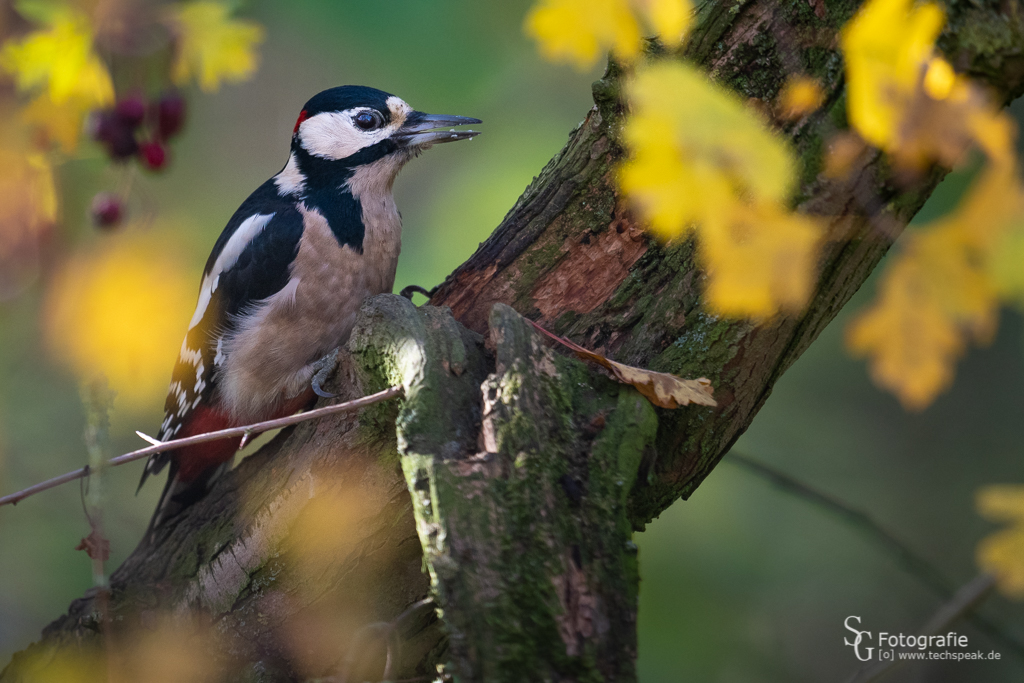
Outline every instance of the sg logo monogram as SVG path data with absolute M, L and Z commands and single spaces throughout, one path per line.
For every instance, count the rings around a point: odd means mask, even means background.
M 850 621 L 855 619 L 860 625 L 861 619 L 859 616 L 848 616 L 844 621 L 844 627 L 855 635 L 853 643 L 844 637 L 844 644 L 853 647 L 858 660 L 864 662 L 871 660 L 874 647 L 866 647 L 866 656 L 862 656 L 861 648 L 861 644 L 865 635 L 869 640 L 873 637 L 871 631 L 865 631 L 854 628 L 850 625 Z

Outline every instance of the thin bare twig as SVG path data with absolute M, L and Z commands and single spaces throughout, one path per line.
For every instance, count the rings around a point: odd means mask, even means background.
M 948 604 L 954 604 L 963 589 L 958 589 L 931 564 L 867 513 L 769 466 L 731 450 L 725 461 L 736 463 L 787 492 L 837 515 L 849 524 L 864 533 L 881 546 L 907 571 Z M 1020 659 L 1024 661 L 1024 643 L 1005 631 L 1003 627 L 977 612 L 970 611 L 964 615 L 967 620 L 993 640 L 1005 646 Z
M 348 402 L 337 404 L 282 418 L 200 434 L 184 438 L 162 442 L 111 459 L 104 464 L 110 467 L 132 462 L 159 453 L 191 445 L 240 436 L 254 432 L 263 432 L 300 423 L 330 415 L 354 410 L 404 395 L 404 389 L 400 386 L 393 386 L 383 391 Z M 89 467 L 79 469 L 34 485 L 23 490 L 0 498 L 0 506 L 17 503 L 26 498 L 40 492 L 89 475 Z
M 995 578 L 983 572 L 961 587 L 947 603 L 943 604 L 921 630 L 922 635 L 932 635 L 946 631 L 957 621 L 971 614 L 974 608 L 984 600 L 995 586 Z M 892 660 L 881 661 L 861 668 L 848 679 L 847 683 L 870 683 L 905 661 L 901 659 Z
M 898 561 L 907 571 L 916 577 L 940 598 L 948 599 L 954 594 L 955 586 L 926 560 L 919 555 L 867 513 L 765 464 L 731 450 L 725 461 L 735 463 L 767 480 L 779 488 L 829 511 L 837 515 L 853 526 L 870 536 Z
M 426 597 L 412 604 L 393 620 L 389 622 L 375 622 L 364 626 L 357 631 L 351 643 L 339 676 L 326 679 L 340 683 L 348 683 L 352 670 L 366 651 L 362 646 L 366 637 L 374 631 L 379 631 L 386 642 L 386 659 L 381 681 L 389 681 L 395 664 L 401 661 L 401 641 L 398 630 L 406 619 L 426 606 L 435 604 L 432 597 Z

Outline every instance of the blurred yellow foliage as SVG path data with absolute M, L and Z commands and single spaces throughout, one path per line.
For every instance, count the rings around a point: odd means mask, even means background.
M 619 60 L 631 61 L 641 53 L 642 45 L 639 12 L 650 28 L 670 48 L 681 46 L 691 22 L 692 6 L 689 0 L 539 0 L 526 17 L 524 28 L 526 33 L 538 41 L 540 52 L 547 60 L 569 62 L 581 69 L 589 68 L 610 49 Z
M 54 104 L 47 94 L 41 94 L 32 100 L 21 112 L 22 120 L 39 131 L 46 142 L 56 143 L 64 153 L 71 154 L 77 149 L 85 118 L 95 107 L 95 102 L 79 97 L 74 97 L 60 104 Z
M 931 57 L 935 39 L 941 30 L 945 19 L 943 10 L 937 5 L 930 3 L 915 4 L 914 0 L 870 0 L 842 30 L 841 45 L 845 58 L 848 83 L 848 107 L 850 123 L 865 140 L 882 149 L 890 150 L 897 144 L 904 111 L 913 99 L 921 81 L 924 66 Z
M 820 232 L 811 218 L 789 212 L 784 205 L 795 182 L 795 160 L 789 147 L 733 94 L 711 83 L 697 69 L 678 63 L 660 63 L 640 72 L 627 88 L 633 114 L 626 123 L 623 135 L 632 157 L 620 170 L 620 186 L 658 235 L 666 239 L 683 236 L 696 227 L 709 278 L 706 298 L 714 311 L 731 316 L 768 317 L 782 308 L 797 308 L 805 302 L 813 277 L 814 260 Z
M 45 309 L 45 328 L 48 345 L 53 354 L 83 379 L 90 379 L 102 373 L 122 400 L 118 406 L 129 411 L 152 409 L 164 395 L 171 369 L 194 304 L 194 281 L 185 275 L 182 263 L 173 255 L 175 249 L 164 240 L 149 236 L 128 234 L 101 248 L 72 257 L 56 275 L 48 293 Z
M 234 20 L 229 17 L 231 10 L 227 4 L 220 2 L 197 1 L 173 5 L 170 17 L 170 22 L 177 34 L 178 42 L 175 59 L 172 69 L 172 80 L 179 85 L 184 85 L 194 78 L 204 92 L 213 92 L 219 89 L 221 82 L 239 82 L 249 79 L 258 67 L 257 46 L 263 41 L 264 31 L 261 26 L 249 21 Z
M 732 213 L 725 216 L 725 220 L 709 222 L 700 231 L 701 248 L 709 274 L 705 297 L 710 310 L 729 316 L 763 318 L 773 315 L 780 309 L 799 310 L 806 302 L 814 282 L 815 260 L 822 235 L 820 227 L 813 218 L 789 211 L 781 204 L 766 202 L 752 206 L 738 204 L 732 207 Z
M 1024 308 L 1024 241 L 1024 217 L 1014 222 L 1011 229 L 1007 231 L 992 250 L 992 256 L 989 266 L 989 272 L 996 288 L 1003 299 L 1013 303 L 1019 308 Z
M 83 97 L 101 106 L 113 103 L 114 91 L 109 72 L 93 50 L 93 36 L 90 24 L 83 16 L 67 13 L 59 16 L 49 28 L 33 32 L 22 40 L 8 41 L 0 52 L 0 64 L 14 75 L 19 89 L 26 90 L 45 87 L 53 103 L 61 104 L 73 97 Z
M 788 79 L 780 95 L 779 102 L 780 115 L 787 120 L 797 119 L 818 109 L 823 103 L 825 98 L 824 93 L 819 82 L 815 79 L 804 76 L 798 76 Z
M 686 38 L 692 22 L 693 6 L 689 0 L 634 0 L 634 4 L 639 10 L 654 34 L 669 48 L 675 48 L 683 44 Z
M 369 494 L 356 485 L 342 485 L 322 492 L 310 501 L 297 520 L 290 537 L 293 552 L 297 555 L 296 569 L 303 574 L 304 583 L 318 591 L 324 589 L 319 584 L 333 565 L 344 563 L 348 555 L 357 549 L 365 538 L 366 530 L 362 525 L 367 509 L 372 509 L 371 505 L 363 504 Z
M 972 148 L 981 149 L 988 162 L 955 212 L 905 238 L 904 247 L 883 276 L 878 301 L 851 324 L 847 339 L 852 352 L 869 356 L 874 381 L 895 393 L 907 408 L 921 410 L 952 382 L 955 363 L 971 340 L 985 344 L 995 331 L 1000 298 L 1017 289 L 1019 262 L 1009 263 L 1006 250 L 1024 217 L 1024 198 L 1016 163 L 1014 124 L 982 87 L 957 74 L 949 63 L 934 54 L 934 43 L 946 19 L 939 6 L 907 0 L 871 0 L 843 30 L 842 41 L 849 85 L 848 110 L 850 123 L 863 139 L 889 153 L 898 168 L 917 173 L 937 162 L 949 167 L 962 163 Z M 830 174 L 842 166 L 830 163 Z
M 115 631 L 108 632 L 105 643 L 106 651 L 88 645 L 53 647 L 35 646 L 27 652 L 28 660 L 23 667 L 23 680 L 33 683 L 195 683 L 212 683 L 223 679 L 221 663 L 214 656 L 219 652 L 217 633 L 198 619 L 176 616 L 151 614 L 148 626 L 132 628 L 128 633 Z
M 26 121 L 38 125 L 48 138 L 58 142 L 66 152 L 75 151 L 85 116 L 92 109 L 110 105 L 114 100 L 114 89 L 108 70 L 94 51 L 92 28 L 85 17 L 68 10 L 57 14 L 49 27 L 31 33 L 23 39 L 8 41 L 0 51 L 0 65 L 13 75 L 20 91 L 41 91 L 22 116 Z
M 109 658 L 110 674 L 104 683 L 213 683 L 224 679 L 221 663 L 215 659 L 222 650 L 218 643 L 221 639 L 213 628 L 202 623 L 199 618 L 190 619 L 181 615 L 161 615 L 151 628 L 136 629 L 131 638 L 114 640 Z
M 977 561 L 980 567 L 994 576 L 1001 591 L 1008 596 L 1020 599 L 1024 597 L 1024 485 L 994 485 L 979 490 L 977 497 L 977 507 L 980 514 L 986 518 L 998 522 L 1010 522 L 1010 527 L 983 540 L 977 548 Z
M 357 634 L 373 635 L 364 628 L 379 619 L 380 604 L 373 597 L 390 570 L 391 555 L 372 542 L 375 526 L 372 522 L 383 500 L 388 500 L 391 494 L 379 487 L 386 479 L 368 473 L 360 474 L 339 471 L 317 481 L 315 497 L 311 498 L 291 526 L 286 547 L 293 578 L 300 589 L 294 597 L 296 610 L 293 617 L 281 625 L 281 636 L 295 658 L 297 668 L 305 676 L 320 675 L 335 668 L 348 656 L 376 661 L 378 653 L 372 637 L 359 642 Z
M 67 647 L 61 648 L 50 646 L 36 645 L 25 653 L 27 660 L 23 666 L 22 680 L 38 683 L 106 683 L 107 679 L 104 660 L 100 652 L 84 647 Z
M 43 232 L 54 224 L 57 216 L 56 195 L 52 168 L 44 155 L 0 148 L 0 300 L 17 293 L 32 275 L 38 258 L 39 241 Z
M 1004 236 L 1019 222 L 1024 202 L 1015 168 L 999 165 L 985 169 L 953 214 L 905 238 L 903 250 L 883 276 L 878 300 L 849 325 L 847 342 L 854 354 L 869 355 L 874 381 L 895 393 L 908 409 L 923 409 L 952 382 L 954 362 L 962 355 L 969 339 L 982 343 L 989 342 L 996 326 L 1000 294 L 992 270 L 1000 255 Z

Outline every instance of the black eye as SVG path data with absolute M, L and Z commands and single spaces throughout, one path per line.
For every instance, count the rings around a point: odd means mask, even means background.
M 365 111 L 356 115 L 353 120 L 360 129 L 367 131 L 380 127 L 383 123 L 383 118 L 378 112 L 372 111 Z

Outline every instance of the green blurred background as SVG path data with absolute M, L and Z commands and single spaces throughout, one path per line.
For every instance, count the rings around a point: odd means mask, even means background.
M 371 3 L 302 0 L 246 3 L 242 13 L 267 27 L 262 66 L 254 80 L 209 96 L 192 92 L 187 132 L 173 147 L 173 164 L 164 176 L 140 178 L 137 196 L 159 216 L 152 226 L 130 225 L 129 230 L 165 231 L 181 244 L 196 284 L 210 247 L 229 216 L 250 191 L 284 165 L 294 119 L 306 98 L 325 88 L 346 83 L 371 85 L 397 94 L 421 110 L 481 117 L 485 134 L 470 144 L 440 146 L 404 170 L 395 192 L 406 222 L 396 289 L 413 282 L 430 288 L 473 252 L 588 111 L 591 81 L 598 76 L 543 63 L 520 28 L 530 1 L 411 0 Z M 729 462 L 728 456 L 689 501 L 677 503 L 637 537 L 641 549 L 640 678 L 646 683 L 677 681 L 842 681 L 857 667 L 842 620 L 858 614 L 867 630 L 916 633 L 940 601 L 855 529 Z M 959 584 L 974 576 L 974 545 L 993 528 L 974 514 L 973 492 L 985 483 L 1020 482 L 1024 395 L 1024 325 L 1017 314 L 1005 314 L 996 342 L 961 362 L 954 388 L 921 415 L 907 415 L 892 397 L 872 387 L 863 363 L 849 359 L 842 350 L 842 329 L 851 312 L 869 300 L 869 285 L 783 379 L 736 449 L 869 511 Z M 48 357 L 41 342 L 39 286 L 0 307 L 0 492 L 9 492 L 85 464 L 77 380 Z M 92 584 L 89 559 L 73 548 L 88 531 L 76 485 L 69 485 L 0 510 L 0 663 L 38 637 L 40 629 Z M 142 534 L 160 488 L 153 484 L 134 496 L 141 464 L 110 471 L 106 520 L 114 567 L 130 552 Z M 84 215 L 93 194 L 118 182 L 98 154 L 65 167 L 61 180 L 66 201 L 61 240 L 78 245 L 114 238 L 94 232 Z M 889 681 L 1024 681 L 1024 661 L 964 623 L 958 625 L 977 649 L 1002 651 L 1002 661 L 908 666 Z M 161 401 L 129 411 L 115 405 L 113 451 L 122 452 L 141 446 L 132 430 L 154 432 L 161 419 Z M 1024 641 L 1024 605 L 992 597 L 983 611 Z M 956 176 L 942 186 L 921 217 L 939 215 L 961 191 L 965 179 Z

